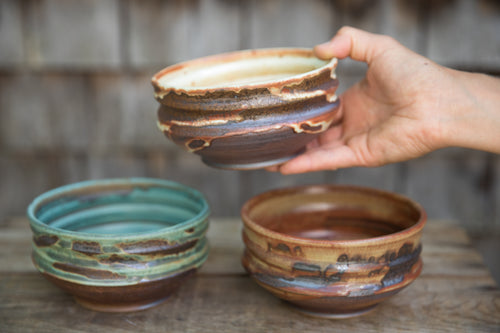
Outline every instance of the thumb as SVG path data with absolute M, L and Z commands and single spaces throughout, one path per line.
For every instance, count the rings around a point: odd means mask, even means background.
M 335 57 L 342 59 L 349 57 L 354 60 L 364 62 L 369 65 L 378 54 L 397 44 L 395 40 L 388 36 L 375 34 L 351 27 L 345 26 L 339 30 L 335 36 L 328 42 L 318 45 L 313 49 L 316 56 L 322 59 L 329 59 Z

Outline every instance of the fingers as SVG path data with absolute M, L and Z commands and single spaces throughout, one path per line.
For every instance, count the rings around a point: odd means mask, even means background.
M 360 61 L 370 64 L 377 55 L 391 47 L 399 44 L 391 38 L 386 36 L 371 33 L 358 29 L 346 26 L 340 29 L 334 37 L 328 42 L 316 46 L 314 49 L 315 55 L 322 59 L 329 59 L 335 57 L 342 59 L 348 57 L 352 58 L 353 60 Z
M 294 174 L 301 173 L 324 170 L 335 170 L 339 168 L 344 168 L 358 165 L 355 153 L 347 146 L 337 146 L 339 147 L 324 149 L 322 148 L 310 150 L 303 154 L 287 162 L 279 167 L 279 171 L 283 174 Z
M 271 165 L 273 166 L 266 167 L 265 170 L 271 172 L 279 172 L 279 165 Z
M 327 60 L 335 57 L 341 59 L 343 59 L 349 56 L 352 42 L 351 41 L 350 36 L 346 35 L 341 35 L 337 34 L 328 42 L 318 45 L 314 47 L 314 53 L 318 58 Z

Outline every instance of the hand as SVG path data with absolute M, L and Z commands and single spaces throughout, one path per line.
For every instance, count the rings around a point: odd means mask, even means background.
M 349 27 L 343 27 L 330 42 L 319 45 L 314 50 L 317 56 L 324 59 L 335 57 L 342 59 L 347 57 L 367 63 L 368 67 L 365 78 L 342 94 L 341 101 L 342 123 L 326 131 L 317 139 L 308 145 L 305 153 L 280 166 L 279 171 L 285 174 L 360 166 L 372 167 L 412 159 L 446 146 L 455 145 L 500 152 L 500 116 L 498 104 L 493 100 L 487 106 L 477 102 L 477 97 L 483 93 L 473 89 L 487 82 L 497 92 L 488 97 L 498 100 L 500 81 L 486 76 L 455 71 L 438 65 L 406 48 L 390 37 L 373 34 Z M 488 126 L 491 140 L 497 140 L 490 143 L 475 139 L 472 126 L 481 132 L 481 126 Z M 471 110 L 483 110 L 492 108 L 489 120 L 479 119 L 482 114 L 471 114 Z

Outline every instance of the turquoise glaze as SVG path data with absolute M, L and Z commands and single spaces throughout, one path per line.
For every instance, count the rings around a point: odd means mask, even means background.
M 38 270 L 49 277 L 80 285 L 95 286 L 125 286 L 160 280 L 199 268 L 208 256 L 208 248 L 205 234 L 208 227 L 209 208 L 206 200 L 201 193 L 193 189 L 171 181 L 143 178 L 131 178 L 88 181 L 69 185 L 54 189 L 39 196 L 29 206 L 27 212 L 33 234 L 33 261 Z

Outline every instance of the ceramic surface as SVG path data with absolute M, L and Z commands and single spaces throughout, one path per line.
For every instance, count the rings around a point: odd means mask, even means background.
M 311 50 L 303 49 L 260 49 L 223 54 L 194 60 L 168 67 L 156 74 L 152 80 L 157 101 L 161 104 L 158 111 L 158 127 L 167 137 L 186 150 L 200 155 L 205 163 L 214 167 L 233 169 L 255 169 L 281 163 L 301 153 L 307 143 L 340 119 L 339 100 L 335 94 L 338 84 L 335 72 L 337 60 L 325 61 L 315 58 Z
M 241 211 L 244 225 L 243 238 L 246 246 L 242 261 L 243 265 L 257 283 L 275 295 L 291 303 L 303 312 L 319 316 L 338 318 L 353 316 L 366 312 L 379 303 L 395 294 L 415 280 L 422 270 L 422 261 L 420 255 L 422 248 L 420 238 L 426 219 L 425 211 L 416 203 L 407 198 L 391 193 L 366 188 L 318 185 L 275 190 L 261 194 L 246 202 Z
M 157 179 L 134 178 L 91 181 L 68 185 L 47 192 L 36 198 L 27 209 L 33 236 L 33 248 L 32 257 L 34 265 L 47 279 L 74 296 L 79 303 L 94 310 L 115 312 L 139 310 L 158 304 L 165 299 L 202 265 L 209 254 L 205 234 L 208 227 L 209 208 L 204 196 L 197 191 L 177 183 Z

